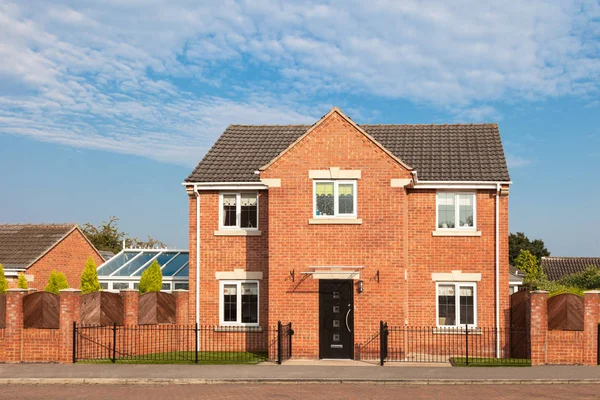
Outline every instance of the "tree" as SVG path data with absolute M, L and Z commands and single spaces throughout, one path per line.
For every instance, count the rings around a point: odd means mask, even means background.
M 98 278 L 96 266 L 94 261 L 90 256 L 86 262 L 84 269 L 81 275 L 80 287 L 82 294 L 86 294 L 100 291 L 101 287 Z
M 21 272 L 18 276 L 18 278 L 17 287 L 20 289 L 28 289 L 28 284 L 24 274 L 22 273 Z
M 69 288 L 69 285 L 65 276 L 62 272 L 60 273 L 54 270 L 52 270 L 47 284 L 44 290 L 52 293 L 59 294 L 60 290 Z
M 2 264 L 0 264 L 0 294 L 5 294 L 8 288 L 8 282 L 5 276 L 4 269 Z
M 532 253 L 527 250 L 521 250 L 518 257 L 514 261 L 514 266 L 525 274 L 525 279 L 524 277 L 523 283 L 530 286 L 530 288 L 535 287 L 538 282 L 543 279 L 543 273 L 541 268 L 536 258 Z
M 539 239 L 536 239 L 532 241 L 522 232 L 518 232 L 515 234 L 511 233 L 509 236 L 509 263 L 515 266 L 515 260 L 519 255 L 521 250 L 527 250 L 536 257 L 538 263 L 541 263 L 541 257 L 545 257 L 550 256 L 550 253 L 544 244 L 543 240 Z
M 162 288 L 162 273 L 159 262 L 155 259 L 150 266 L 142 273 L 139 284 L 138 289 L 140 294 L 151 292 L 159 292 Z
M 118 225 L 119 218 L 115 216 L 111 216 L 108 221 L 103 221 L 100 225 L 96 226 L 88 222 L 82 226 L 82 230 L 91 243 L 99 250 L 103 250 L 110 251 L 116 254 L 122 250 L 123 242 L 124 238 L 127 247 L 148 248 L 154 248 L 155 246 L 166 247 L 164 243 L 149 236 L 146 241 L 135 238 L 128 238 L 126 233 L 119 230 Z

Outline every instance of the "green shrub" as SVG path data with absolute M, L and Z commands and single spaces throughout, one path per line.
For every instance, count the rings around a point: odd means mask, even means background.
M 159 292 L 162 288 L 162 273 L 160 265 L 157 260 L 154 260 L 150 266 L 142 273 L 139 284 L 139 293 L 141 294 L 151 292 Z
M 81 275 L 80 287 L 82 294 L 86 294 L 100 291 L 101 287 L 98 278 L 96 266 L 94 261 L 90 256 L 86 262 L 85 267 Z
M 0 264 L 0 293 L 5 294 L 8 288 L 8 282 L 5 276 L 4 269 L 2 264 Z
M 28 284 L 24 274 L 22 273 L 20 273 L 18 277 L 18 281 L 17 286 L 19 289 L 28 289 Z
M 560 279 L 559 282 L 564 285 L 579 288 L 585 290 L 592 290 L 600 288 L 600 268 L 589 266 L 583 271 L 566 276 Z
M 527 250 L 521 250 L 518 257 L 515 259 L 514 266 L 521 271 L 525 273 L 525 278 L 523 279 L 523 283 L 531 288 L 537 286 L 538 281 L 541 281 L 543 277 L 543 273 L 541 268 L 538 262 L 536 257 Z
M 61 271 L 60 273 L 54 270 L 52 270 L 47 284 L 44 290 L 52 293 L 59 294 L 60 290 L 69 288 L 69 285 L 65 276 Z

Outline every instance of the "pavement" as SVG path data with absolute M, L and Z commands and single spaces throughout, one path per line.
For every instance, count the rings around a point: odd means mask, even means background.
M 142 365 L 104 364 L 100 365 L 78 364 L 67 365 L 51 364 L 0 364 L 0 385 L 13 384 L 102 384 L 119 385 L 142 384 L 230 384 L 234 383 L 277 384 L 303 383 L 307 384 L 354 383 L 427 385 L 436 384 L 454 385 L 463 384 L 600 384 L 600 367 L 568 366 L 522 367 L 488 367 L 448 368 L 397 366 L 374 367 L 369 365 L 364 366 L 353 364 L 347 366 L 313 365 Z

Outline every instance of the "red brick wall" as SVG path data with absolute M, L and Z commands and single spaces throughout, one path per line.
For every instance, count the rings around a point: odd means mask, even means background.
M 269 201 L 267 191 L 259 191 L 259 229 L 262 233 L 261 236 L 215 236 L 213 232 L 219 229 L 219 191 L 202 191 L 200 197 L 200 223 L 201 229 L 200 242 L 201 266 L 200 270 L 201 294 L 200 301 L 201 325 L 219 325 L 219 282 L 215 278 L 215 273 L 233 271 L 237 269 L 263 273 L 263 278 L 259 283 L 260 300 L 259 316 L 261 325 L 269 326 L 267 309 L 268 295 L 268 244 L 269 232 L 268 219 Z M 195 240 L 196 230 L 196 197 L 190 197 L 189 205 L 190 209 L 190 308 L 189 319 L 190 323 L 195 322 L 195 304 L 196 244 Z
M 436 326 L 436 286 L 430 274 L 458 270 L 469 273 L 481 273 L 481 280 L 477 285 L 477 303 L 478 325 L 485 327 L 494 327 L 496 322 L 495 313 L 495 198 L 495 190 L 478 190 L 477 195 L 476 218 L 477 230 L 481 232 L 481 236 L 469 237 L 446 237 L 432 236 L 432 231 L 436 230 L 436 190 L 411 190 L 408 199 L 409 212 L 408 235 L 408 280 L 407 284 L 408 294 L 408 324 L 415 326 Z M 506 327 L 509 320 L 510 297 L 506 289 L 508 285 L 508 197 L 500 197 L 500 327 Z
M 29 286 L 42 291 L 46 285 L 52 269 L 64 273 L 70 286 L 74 288 L 79 288 L 81 274 L 89 257 L 93 258 L 97 266 L 104 262 L 98 253 L 90 244 L 77 228 L 72 232 L 27 270 L 26 274 L 31 274 L 35 277 L 33 282 L 29 282 Z

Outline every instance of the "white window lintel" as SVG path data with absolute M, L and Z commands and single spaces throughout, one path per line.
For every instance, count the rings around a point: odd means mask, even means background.
M 481 281 L 481 273 L 464 273 L 459 270 L 454 270 L 449 273 L 432 273 L 432 281 L 439 282 L 477 282 Z

